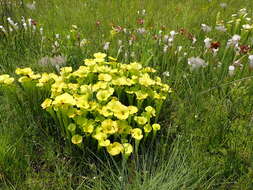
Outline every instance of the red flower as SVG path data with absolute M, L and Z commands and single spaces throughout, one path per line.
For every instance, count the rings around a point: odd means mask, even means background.
M 137 20 L 137 24 L 142 25 L 144 24 L 144 19 L 140 18 L 138 19 Z
M 239 47 L 240 49 L 240 53 L 246 54 L 247 53 L 252 49 L 248 46 L 250 45 L 241 45 Z
M 218 49 L 220 46 L 221 45 L 220 42 L 216 41 L 211 43 L 211 47 L 209 48 L 214 49 Z
M 31 24 L 35 26 L 37 25 L 37 22 L 35 20 L 31 20 Z

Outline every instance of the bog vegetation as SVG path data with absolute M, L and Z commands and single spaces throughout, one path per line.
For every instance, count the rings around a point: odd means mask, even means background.
M 253 122 L 252 83 L 253 61 L 253 14 L 251 1 L 186 0 L 176 1 L 155 0 L 133 1 L 88 0 L 66 1 L 59 0 L 45 1 L 0 1 L 0 165 L 0 189 L 120 189 L 154 189 L 253 189 Z

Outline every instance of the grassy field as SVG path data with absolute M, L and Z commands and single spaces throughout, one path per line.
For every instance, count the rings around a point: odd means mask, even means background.
M 70 66 L 75 70 L 84 64 L 84 59 L 92 58 L 94 53 L 103 52 L 116 59 L 120 63 L 129 64 L 135 61 L 141 63 L 143 67 L 152 67 L 158 71 L 151 77 L 160 76 L 163 83 L 168 84 L 172 90 L 168 95 L 157 118 L 161 128 L 153 138 L 147 138 L 140 142 L 139 148 L 126 160 L 118 156 L 112 156 L 104 150 L 95 151 L 97 144 L 90 140 L 82 149 L 70 143 L 62 133 L 60 125 L 40 106 L 44 100 L 50 96 L 49 90 L 41 90 L 15 82 L 15 86 L 3 84 L 0 75 L 0 189 L 7 190 L 67 189 L 121 190 L 218 189 L 253 189 L 253 88 L 252 84 L 253 56 L 253 3 L 249 0 L 126 0 L 40 0 L 35 3 L 25 0 L 0 0 L 0 74 L 8 74 L 16 79 L 15 68 L 31 67 L 35 72 L 51 72 L 59 74 L 62 67 Z

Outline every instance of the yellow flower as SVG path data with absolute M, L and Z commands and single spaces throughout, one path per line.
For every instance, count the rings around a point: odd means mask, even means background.
M 133 152 L 133 148 L 131 144 L 129 143 L 123 143 L 123 149 L 124 147 L 123 153 L 127 156 L 128 156 Z
M 33 72 L 31 68 L 26 68 L 20 69 L 22 68 L 17 68 L 15 72 L 16 74 L 21 75 L 29 75 L 33 74 Z
M 160 125 L 156 123 L 157 124 L 153 124 L 152 127 L 154 131 L 156 131 L 160 130 Z
M 78 144 L 82 143 L 83 138 L 81 137 L 83 136 L 78 135 L 74 135 L 73 137 L 72 135 L 71 142 L 74 144 Z
M 102 127 L 104 133 L 109 134 L 113 134 L 117 132 L 118 131 L 118 127 L 117 122 L 110 119 L 108 119 L 104 120 L 101 124 L 101 128 Z
M 138 108 L 135 106 L 128 106 L 129 113 L 130 115 L 134 114 L 138 112 Z
M 0 85 L 2 83 L 3 84 L 7 84 L 8 85 L 13 83 L 14 82 L 14 78 L 11 77 L 7 74 L 3 74 L 5 75 L 0 75 Z
M 100 141 L 102 141 L 107 138 L 107 135 L 105 133 L 101 132 L 97 131 L 99 132 L 95 132 L 95 135 L 94 133 L 92 137 L 97 140 Z
M 152 128 L 150 124 L 146 124 L 144 127 L 144 132 L 146 133 L 150 133 L 152 130 Z
M 27 76 L 23 76 L 19 78 L 18 81 L 18 82 L 22 83 L 30 81 L 30 80 Z
M 39 74 L 29 74 L 29 77 L 34 80 L 38 79 L 42 76 Z
M 114 116 L 118 118 L 120 120 L 126 120 L 129 116 L 129 112 L 128 107 L 127 107 L 123 105 L 124 106 L 120 106 L 122 107 L 116 111 L 114 111 Z
M 155 81 L 151 79 L 149 75 L 146 73 L 142 75 L 139 79 L 139 83 L 144 86 L 147 87 L 155 84 Z
M 87 122 L 89 123 L 83 125 L 83 131 L 87 133 L 91 133 L 90 134 L 94 131 L 94 123 L 91 121 Z
M 142 131 L 142 130 L 138 128 L 135 128 L 131 130 L 132 139 L 133 138 L 137 140 L 141 140 L 143 138 Z
M 76 106 L 79 108 L 85 109 L 89 109 L 90 106 L 88 100 L 89 95 L 87 94 L 85 95 L 74 95 L 76 102 Z
M 110 111 L 107 106 L 103 106 L 102 109 L 98 109 L 98 112 L 102 115 L 106 117 L 112 116 L 113 114 L 114 113 Z
M 114 93 L 114 89 L 112 88 L 107 89 L 109 90 L 99 90 L 96 95 L 97 99 L 100 101 L 105 101 Z
M 98 52 L 100 53 L 96 53 L 94 54 L 95 60 L 96 62 L 101 63 L 99 62 L 104 62 L 104 60 L 107 55 L 104 53 Z
M 133 84 L 132 80 L 125 77 L 126 76 L 121 76 L 123 77 L 120 77 L 116 79 L 112 80 L 112 84 L 114 85 L 121 86 L 125 85 L 130 86 Z
M 96 92 L 97 90 L 102 89 L 106 89 L 108 87 L 108 83 L 103 81 L 98 81 L 97 83 L 92 86 L 92 91 Z
M 60 74 L 67 74 L 72 72 L 72 67 L 62 67 L 60 70 Z
M 97 64 L 95 63 L 97 62 L 93 59 L 85 59 L 84 61 L 85 65 L 90 66 Z
M 102 73 L 98 75 L 98 80 L 103 81 L 104 81 L 108 82 L 112 80 L 112 76 L 108 74 L 107 74 Z
M 98 141 L 99 145 L 99 146 L 104 147 L 106 147 L 110 145 L 110 140 L 109 139 L 106 139 Z
M 142 65 L 136 62 L 132 62 L 134 63 L 130 63 L 127 68 L 129 70 L 137 70 L 137 71 L 142 69 Z
M 76 101 L 70 94 L 66 93 L 63 94 L 56 97 L 52 104 L 58 106 L 66 104 L 72 105 L 76 105 Z
M 148 97 L 148 93 L 146 93 L 142 91 L 136 91 L 135 93 L 137 101 L 138 100 L 142 100 L 147 98 Z
M 45 100 L 41 105 L 42 108 L 45 109 L 51 106 L 52 102 L 52 100 L 48 98 L 46 99 Z
M 147 121 L 148 121 L 146 117 L 142 116 L 135 116 L 134 119 L 139 125 L 143 125 L 147 123 Z
M 68 125 L 67 129 L 72 132 L 75 132 L 76 128 L 76 125 L 73 123 L 72 123 Z
M 115 156 L 121 153 L 121 151 L 122 153 L 124 149 L 122 144 L 118 143 L 119 142 L 114 142 L 114 143 L 109 145 L 108 147 L 107 145 L 107 150 L 110 155 Z
M 155 116 L 156 114 L 156 113 L 155 109 L 151 106 L 147 106 L 145 109 L 145 111 L 147 111 L 150 115 Z

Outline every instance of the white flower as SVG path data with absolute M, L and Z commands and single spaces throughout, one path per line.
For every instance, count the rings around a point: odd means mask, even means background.
M 249 67 L 252 68 L 253 68 L 253 55 L 249 55 L 248 59 L 249 57 Z
M 178 34 L 177 32 L 173 31 L 170 32 L 171 37 L 173 37 Z
M 82 39 L 80 43 L 80 47 L 84 47 L 88 42 L 88 40 L 86 39 Z
M 226 32 L 227 30 L 225 26 L 223 25 L 218 25 L 214 28 L 217 30 L 221 32 Z
M 227 7 L 227 3 L 220 3 L 220 7 L 222 8 L 226 8 Z
M 107 51 L 109 49 L 110 43 L 111 42 L 106 42 L 104 45 L 103 49 Z
M 28 3 L 27 2 L 26 7 L 31 10 L 35 10 L 36 8 L 36 2 L 34 0 L 33 3 Z
M 201 29 L 205 32 L 211 32 L 212 28 L 211 30 L 211 27 L 205 24 L 201 24 Z
M 212 39 L 208 38 L 207 38 L 204 40 L 205 46 L 208 50 L 211 46 L 211 43 Z
M 60 35 L 59 34 L 55 34 L 56 39 L 59 39 L 60 37 Z
M 188 63 L 191 67 L 191 70 L 195 70 L 200 68 L 203 67 L 207 66 L 207 63 L 202 59 L 198 57 L 192 57 L 188 59 Z
M 228 40 L 227 45 L 227 46 L 231 46 L 238 47 L 238 44 L 241 38 L 239 35 L 235 34 L 232 38 Z
M 252 25 L 246 24 L 241 26 L 244 28 L 242 29 L 249 30 L 253 28 L 253 26 Z
M 170 73 L 167 71 L 166 71 L 162 73 L 163 76 L 168 77 L 170 76 Z
M 168 45 L 164 45 L 163 52 L 166 53 L 168 49 Z
M 141 34 L 145 34 L 146 32 L 145 28 L 139 28 L 138 27 L 137 32 Z
M 229 75 L 232 76 L 234 74 L 235 66 L 231 65 L 229 67 Z
M 43 35 L 43 27 L 41 27 L 40 30 L 40 34 Z

